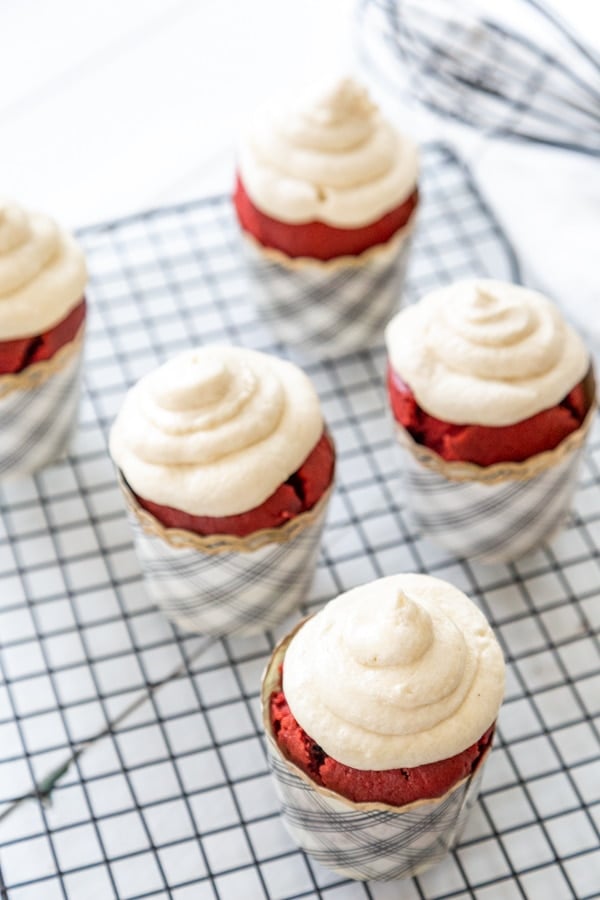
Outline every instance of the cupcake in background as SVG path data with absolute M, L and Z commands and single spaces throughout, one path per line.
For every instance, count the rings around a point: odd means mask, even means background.
M 305 599 L 312 579 L 334 473 L 335 451 L 323 421 L 318 398 L 309 378 L 293 364 L 259 352 L 234 347 L 210 346 L 183 353 L 140 380 L 127 395 L 110 434 L 110 452 L 118 468 L 142 568 L 151 595 L 174 622 L 188 630 L 210 634 L 251 634 L 274 626 Z
M 350 878 L 390 880 L 415 875 L 440 861 L 460 838 L 469 810 L 475 802 L 504 692 L 504 664 L 501 650 L 483 615 L 462 592 L 440 579 L 413 573 L 383 578 L 347 592 L 330 601 L 317 615 L 301 623 L 277 646 L 265 671 L 262 689 L 263 716 L 269 758 L 282 806 L 283 822 L 296 841 L 318 862 Z
M 579 463 L 595 405 L 595 383 L 589 354 L 578 334 L 565 322 L 556 306 L 537 292 L 513 285 L 485 279 L 465 281 L 432 292 L 394 318 L 387 329 L 389 399 L 403 453 L 403 463 L 408 503 L 421 530 L 459 555 L 491 561 L 509 561 L 539 546 L 565 519 L 572 497 Z
M 0 425 L 2 432 L 0 447 L 0 477 L 33 472 L 57 458 L 67 447 L 75 421 L 79 394 L 79 379 L 84 336 L 86 268 L 83 253 L 75 240 L 48 217 L 28 212 L 9 202 L 0 202 Z
M 344 79 L 325 90 L 289 107 L 262 111 L 241 147 L 234 200 L 259 307 L 280 340 L 329 357 L 359 350 L 380 336 L 386 322 L 399 305 L 418 202 L 418 159 L 416 145 L 386 122 L 365 89 L 350 79 Z

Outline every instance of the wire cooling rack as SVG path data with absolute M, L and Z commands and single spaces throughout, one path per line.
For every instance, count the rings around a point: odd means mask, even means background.
M 222 339 L 284 354 L 258 318 L 248 294 L 230 202 L 220 196 L 86 230 L 81 234 L 92 274 L 90 328 L 80 426 L 70 457 L 32 478 L 2 485 L 0 496 L 0 891 L 9 900 L 101 900 L 149 897 L 202 900 L 321 898 L 325 900 L 456 898 L 555 900 L 597 897 L 600 883 L 600 743 L 599 564 L 600 534 L 600 436 L 597 429 L 583 469 L 573 522 L 551 545 L 516 565 L 485 567 L 451 557 L 417 534 L 402 510 L 395 454 L 382 383 L 385 361 L 382 347 L 334 362 L 308 363 L 339 450 L 339 475 L 309 608 L 356 584 L 402 570 L 427 571 L 448 579 L 476 598 L 494 625 L 508 659 L 508 692 L 481 796 L 458 850 L 436 869 L 404 884 L 351 883 L 316 866 L 297 849 L 282 827 L 262 745 L 258 701 L 260 671 L 277 635 L 217 641 L 175 632 L 146 597 L 105 441 L 108 428 L 128 385 L 170 355 L 193 344 Z M 408 287 L 408 297 L 471 273 L 518 278 L 516 258 L 460 163 L 437 144 L 424 151 L 423 206 Z

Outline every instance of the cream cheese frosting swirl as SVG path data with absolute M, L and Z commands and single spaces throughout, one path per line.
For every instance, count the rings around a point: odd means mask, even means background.
M 183 353 L 141 379 L 128 393 L 110 434 L 110 453 L 132 489 L 142 498 L 195 515 L 226 516 L 243 513 L 261 504 L 303 463 L 322 435 L 323 423 L 318 397 L 308 377 L 292 363 L 258 352 L 235 347 L 209 346 Z
M 265 213 L 284 222 L 295 224 L 318 221 L 337 227 L 353 228 L 372 223 L 404 201 L 415 189 L 418 173 L 417 149 L 414 143 L 386 122 L 363 88 L 350 79 L 343 79 L 327 90 L 292 109 L 264 111 L 240 149 L 239 169 L 242 182 L 253 203 Z
M 400 312 L 388 325 L 386 339 L 391 365 L 412 390 L 420 406 L 429 414 L 453 423 L 492 426 L 511 425 L 556 405 L 584 378 L 589 367 L 589 355 L 580 337 L 562 317 L 557 307 L 541 294 L 516 285 L 483 279 L 462 281 L 428 294 L 415 305 Z
M 439 579 L 419 574 L 404 574 L 380 579 L 340 595 L 299 628 L 288 646 L 283 663 L 283 690 L 291 711 L 303 729 L 335 760 L 361 770 L 380 770 L 416 766 L 452 757 L 475 743 L 495 721 L 505 692 L 503 654 L 484 616 L 460 590 Z
M 82 299 L 86 283 L 86 271 L 83 253 L 73 238 L 48 217 L 27 212 L 15 204 L 0 200 L 0 342 L 38 335 L 58 324 Z

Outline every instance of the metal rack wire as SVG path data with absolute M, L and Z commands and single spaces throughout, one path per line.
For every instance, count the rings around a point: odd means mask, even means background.
M 475 127 L 487 134 L 537 142 L 599 156 L 600 152 L 600 53 L 587 45 L 540 0 L 507 0 L 490 11 L 490 6 L 470 0 L 448 3 L 444 0 L 361 0 L 358 9 L 361 47 L 366 64 L 397 91 L 406 91 L 430 110 Z M 520 29 L 513 25 L 513 20 L 522 23 Z
M 328 900 L 389 900 L 398 896 L 398 885 L 350 883 L 308 861 L 283 830 L 262 746 L 258 700 L 260 674 L 276 635 L 215 641 L 175 632 L 146 598 L 114 474 L 105 449 L 106 432 L 128 385 L 156 364 L 196 342 L 227 341 L 285 354 L 258 318 L 247 289 L 229 199 L 216 197 L 85 230 L 81 235 L 92 272 L 90 329 L 80 426 L 71 456 L 38 475 L 0 487 L 0 893 L 8 900 L 100 900 L 150 897 L 201 900 L 321 898 Z M 453 558 L 416 533 L 402 507 L 395 453 L 383 390 L 384 350 L 380 347 L 333 362 L 307 363 L 340 451 L 339 477 L 309 608 L 364 580 L 405 569 L 430 572 L 449 579 L 475 597 L 495 626 L 508 660 L 508 692 L 481 797 L 458 849 L 442 866 L 401 886 L 402 898 L 581 898 L 597 897 L 600 880 L 599 702 L 600 670 L 598 583 L 600 543 L 600 435 L 596 429 L 582 475 L 573 522 L 549 547 L 515 565 L 486 567 Z M 451 279 L 477 273 L 518 279 L 517 260 L 461 163 L 442 145 L 424 150 L 423 207 L 408 286 L 408 299 Z

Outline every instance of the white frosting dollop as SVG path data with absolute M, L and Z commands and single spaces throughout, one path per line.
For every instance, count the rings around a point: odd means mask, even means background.
M 110 434 L 110 453 L 132 489 L 141 497 L 194 515 L 221 516 L 241 514 L 261 504 L 303 463 L 322 435 L 323 423 L 318 397 L 308 377 L 295 365 L 264 353 L 234 347 L 209 346 L 183 353 L 141 379 L 127 394 Z
M 58 227 L 56 223 L 46 216 L 28 213 L 16 205 L 0 200 L 0 340 L 5 341 L 37 335 L 51 328 L 65 318 L 83 297 L 86 281 L 86 271 L 83 253 L 73 238 Z
M 495 721 L 504 695 L 504 663 L 501 650 L 483 614 L 460 590 L 437 578 L 413 573 L 383 578 L 341 594 L 301 627 L 286 649 L 283 668 L 283 689 L 291 711 L 301 726 L 334 760 L 361 770 L 379 770 L 416 766 L 452 757 L 475 743 Z
M 240 148 L 239 169 L 242 182 L 253 203 L 266 214 L 292 224 L 320 221 L 333 226 L 350 228 L 370 224 L 403 202 L 415 190 L 418 174 L 417 148 L 411 140 L 397 132 L 382 116 L 363 88 L 350 79 L 343 79 L 316 97 L 312 97 L 293 109 L 266 110 L 258 116 L 254 127 Z
M 542 295 L 526 288 L 497 281 L 483 279 L 461 281 L 428 294 L 415 305 L 402 310 L 388 325 L 386 339 L 391 365 L 412 390 L 420 406 L 429 414 L 453 423 L 501 426 L 513 424 L 560 403 L 570 390 L 584 378 L 589 367 L 589 355 L 580 337 L 562 317 L 557 307 Z

